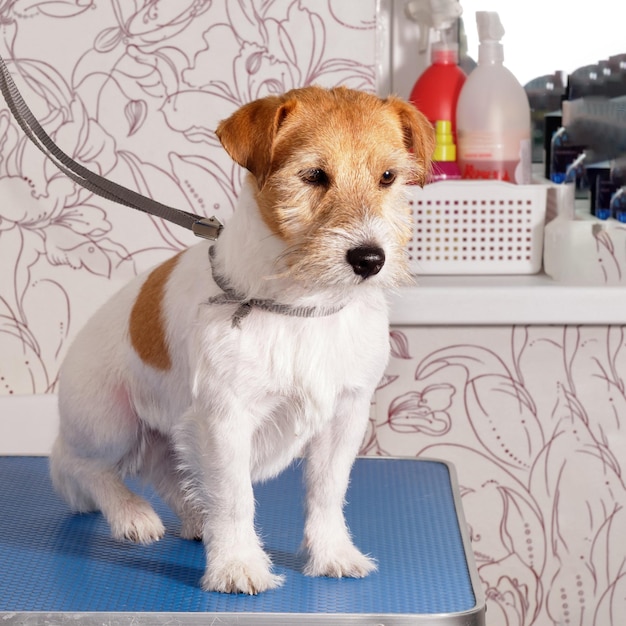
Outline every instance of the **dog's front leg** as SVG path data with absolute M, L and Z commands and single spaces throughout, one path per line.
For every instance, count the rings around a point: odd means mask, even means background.
M 335 417 L 328 427 L 311 441 L 307 452 L 306 473 L 306 516 L 303 547 L 307 560 L 304 573 L 311 576 L 350 577 L 363 577 L 377 568 L 375 562 L 360 552 L 353 544 L 343 513 L 344 498 L 348 486 L 350 470 L 365 433 L 369 412 L 370 395 L 348 394 L 340 399 Z
M 204 590 L 231 593 L 255 594 L 280 585 L 283 577 L 272 574 L 270 558 L 264 551 L 254 528 L 254 498 L 250 473 L 250 455 L 254 420 L 239 403 L 228 403 L 221 400 L 221 410 L 212 410 L 208 418 L 205 411 L 193 411 L 185 419 L 179 446 L 194 479 L 195 496 L 205 515 L 203 538 L 207 560 L 206 570 L 201 583 Z

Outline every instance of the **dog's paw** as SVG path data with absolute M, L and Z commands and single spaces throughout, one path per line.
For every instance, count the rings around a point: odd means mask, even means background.
M 114 514 L 108 516 L 112 534 L 115 539 L 120 541 L 127 540 L 142 544 L 149 544 L 162 538 L 165 533 L 165 529 L 159 517 L 150 505 L 144 500 L 138 497 L 134 497 L 125 502 Z
M 337 578 L 347 577 L 356 578 L 362 578 L 378 568 L 374 559 L 362 554 L 351 542 L 344 545 L 317 551 L 306 550 L 307 562 L 304 569 L 304 575 L 315 577 L 323 576 Z
M 278 587 L 283 583 L 284 577 L 272 573 L 268 564 L 270 559 L 264 559 L 260 562 L 244 561 L 237 559 L 233 559 L 221 565 L 208 564 L 207 570 L 201 581 L 202 587 L 205 591 L 215 591 L 225 593 L 239 593 L 251 595 L 255 595 L 261 592 Z

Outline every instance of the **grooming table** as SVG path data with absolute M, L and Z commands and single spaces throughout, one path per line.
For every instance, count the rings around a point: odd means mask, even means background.
M 255 488 L 257 503 L 257 524 L 277 572 L 286 575 L 283 587 L 253 596 L 206 593 L 199 586 L 205 562 L 202 543 L 177 538 L 179 521 L 152 492 L 133 481 L 130 486 L 150 499 L 166 525 L 167 535 L 160 542 L 147 546 L 112 541 L 101 513 L 73 515 L 51 488 L 46 457 L 0 457 L 0 625 L 7 626 L 17 624 L 197 625 L 364 624 L 371 626 L 439 625 L 444 626 L 484 626 L 484 600 L 468 540 L 453 467 L 435 460 L 359 458 L 354 465 L 345 513 L 357 547 L 378 559 L 378 571 L 363 579 L 308 578 L 301 574 L 302 563 L 297 553 L 303 530 L 303 507 L 302 468 L 296 463 L 274 480 Z

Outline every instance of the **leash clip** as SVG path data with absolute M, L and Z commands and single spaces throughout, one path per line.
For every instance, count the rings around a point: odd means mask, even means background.
M 224 227 L 222 223 L 216 217 L 204 217 L 192 223 L 192 232 L 197 236 L 204 239 L 217 240 Z
M 216 241 L 223 229 L 223 224 L 215 217 L 206 218 L 170 207 L 111 181 L 80 165 L 59 148 L 39 123 L 19 92 L 4 61 L 0 55 L 0 91 L 14 117 L 26 135 L 44 155 L 50 159 L 69 178 L 89 191 L 107 199 L 167 220 L 193 231 L 196 236 Z

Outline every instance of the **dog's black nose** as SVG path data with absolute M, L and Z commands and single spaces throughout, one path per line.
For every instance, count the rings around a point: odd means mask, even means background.
M 353 269 L 355 274 L 359 275 L 364 279 L 376 274 L 382 269 L 385 261 L 385 255 L 382 248 L 371 246 L 361 246 L 348 250 L 346 255 L 346 259 Z

